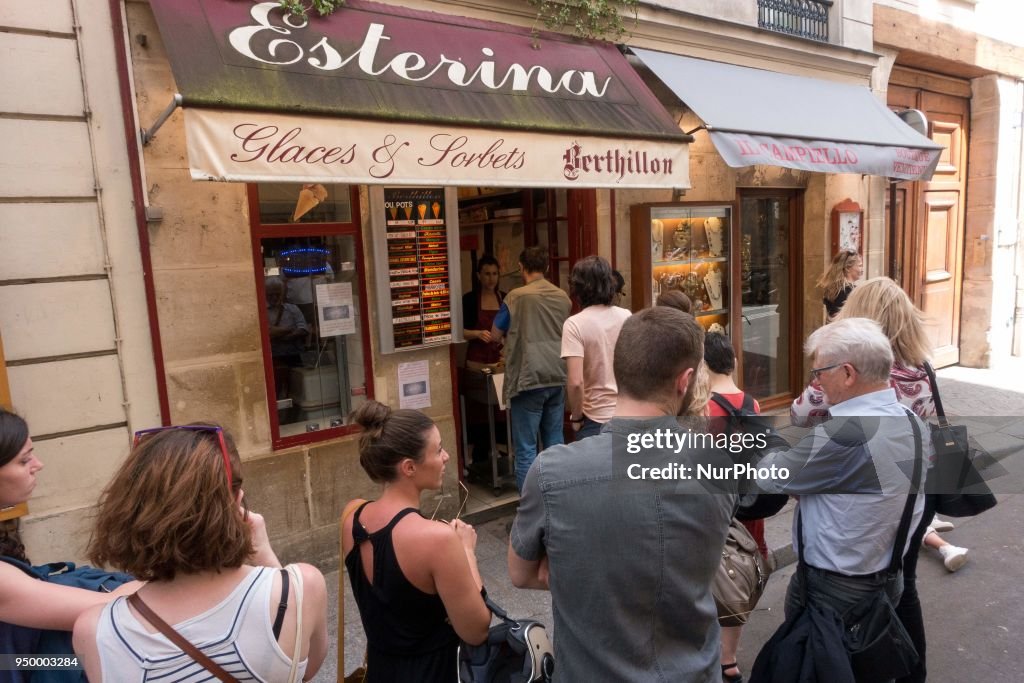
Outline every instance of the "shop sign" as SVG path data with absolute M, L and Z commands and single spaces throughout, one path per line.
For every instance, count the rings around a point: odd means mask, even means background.
M 254 182 L 298 182 L 435 185 L 450 186 L 689 188 L 688 149 L 686 143 L 480 128 L 440 124 L 414 124 L 395 122 L 312 117 L 257 112 L 190 109 L 185 112 L 188 153 L 193 179 Z
M 530 28 L 361 0 L 349 0 L 330 16 L 294 16 L 277 1 L 211 0 L 150 0 L 185 108 L 229 109 L 420 123 L 429 122 L 487 128 L 541 131 L 580 131 L 599 136 L 650 139 L 680 143 L 689 140 L 614 44 L 545 32 L 533 35 Z
M 827 173 L 857 173 L 909 180 L 930 178 L 938 162 L 941 149 L 922 149 L 894 146 L 871 145 L 774 137 L 770 136 L 712 131 L 712 141 L 728 165 L 738 167 L 760 164 Z

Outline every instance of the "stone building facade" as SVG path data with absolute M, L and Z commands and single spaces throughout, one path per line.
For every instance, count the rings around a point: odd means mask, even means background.
M 0 201 L 0 261 L 0 330 L 12 402 L 29 421 L 46 470 L 23 524 L 31 551 L 49 558 L 80 556 L 96 496 L 128 449 L 131 431 L 156 424 L 214 420 L 231 429 L 242 453 L 249 504 L 266 516 L 273 543 L 284 559 L 302 558 L 327 567 L 337 562 L 337 519 L 344 501 L 376 490 L 359 467 L 356 434 L 293 446 L 275 447 L 270 412 L 252 231 L 252 191 L 245 183 L 192 181 L 181 109 L 176 110 L 146 146 L 126 132 L 151 127 L 177 92 L 163 37 L 146 0 L 64 0 L 51 13 L 9 4 L 0 10 L 0 43 L 17 63 L 3 74 L 0 129 L 8 143 Z M 965 214 L 960 362 L 979 366 L 1020 349 L 1020 112 L 1024 105 L 1020 47 L 963 28 L 963 10 L 984 16 L 988 3 L 949 2 L 946 14 L 924 16 L 915 2 L 836 1 L 828 18 L 829 42 L 812 41 L 759 28 L 757 2 L 643 2 L 626 43 L 632 46 L 793 75 L 868 87 L 884 101 L 894 64 L 916 72 L 943 72 L 969 83 L 971 136 Z M 801 336 L 789 340 L 790 350 L 821 323 L 821 302 L 813 283 L 831 257 L 831 208 L 848 198 L 865 208 L 866 277 L 888 273 L 886 179 L 850 174 L 822 174 L 762 166 L 734 169 L 727 165 L 703 130 L 689 146 L 691 187 L 684 191 L 598 189 L 593 198 L 594 244 L 630 281 L 636 253 L 651 251 L 631 238 L 631 208 L 648 202 L 735 202 L 773 192 L 788 192 L 799 200 L 798 228 L 788 248 L 797 285 L 787 296 Z M 365 293 L 371 390 L 377 400 L 398 406 L 398 364 L 425 360 L 431 389 L 429 413 L 449 445 L 460 440 L 453 354 L 447 345 L 395 354 L 381 352 L 369 187 L 361 185 L 355 193 L 362 252 L 359 275 Z M 530 6 L 509 0 L 467 3 L 439 0 L 411 3 L 417 9 L 529 27 L 536 21 Z M 695 113 L 653 78 L 646 80 L 684 132 L 701 124 Z M 455 467 L 450 467 L 444 495 L 423 502 L 449 516 L 459 508 Z

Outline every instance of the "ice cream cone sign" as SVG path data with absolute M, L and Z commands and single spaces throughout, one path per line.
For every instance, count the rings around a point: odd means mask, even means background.
M 301 189 L 299 195 L 291 220 L 295 222 L 314 208 L 327 198 L 328 193 L 325 187 L 321 184 L 305 184 Z
M 417 205 L 417 209 L 418 215 L 420 220 L 423 220 L 425 217 L 427 209 L 427 205 L 422 203 Z

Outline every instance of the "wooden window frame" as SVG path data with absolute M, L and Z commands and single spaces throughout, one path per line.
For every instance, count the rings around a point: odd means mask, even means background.
M 259 301 L 263 302 L 265 283 L 261 240 L 269 238 L 315 236 L 351 236 L 355 244 L 357 277 L 360 288 L 359 304 L 360 326 L 362 336 L 365 386 L 366 400 L 374 399 L 373 351 L 370 336 L 367 276 L 367 263 L 364 256 L 362 227 L 358 185 L 349 185 L 352 220 L 346 223 L 337 222 L 298 224 L 263 224 L 260 219 L 258 184 L 248 184 L 247 187 L 256 293 Z M 273 451 L 299 446 L 319 443 L 358 432 L 360 428 L 353 424 L 282 437 L 276 406 L 277 402 L 266 306 L 261 304 L 258 309 L 268 411 Z

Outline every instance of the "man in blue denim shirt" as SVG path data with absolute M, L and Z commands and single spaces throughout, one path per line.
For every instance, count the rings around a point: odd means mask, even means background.
M 551 589 L 554 620 L 555 676 L 556 681 L 628 681 L 705 682 L 719 679 L 719 627 L 711 587 L 737 497 L 732 493 L 710 493 L 695 479 L 653 480 L 650 468 L 691 467 L 716 457 L 712 452 L 689 448 L 658 447 L 640 448 L 639 437 L 674 437 L 687 434 L 674 417 L 691 395 L 693 373 L 703 354 L 703 331 L 691 316 L 662 306 L 637 313 L 624 323 L 614 352 L 614 372 L 619 391 L 615 416 L 605 425 L 600 435 L 542 451 L 529 471 L 511 534 L 508 558 L 511 581 L 521 588 Z

